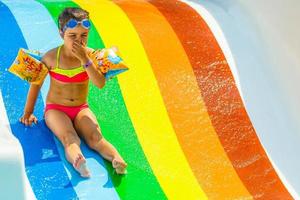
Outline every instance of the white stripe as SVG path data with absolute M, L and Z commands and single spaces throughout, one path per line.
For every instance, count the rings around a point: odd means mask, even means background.
M 0 199 L 22 199 L 24 198 L 30 200 L 35 200 L 36 198 L 29 183 L 28 178 L 25 172 L 24 160 L 22 147 L 17 138 L 13 135 L 11 130 L 9 121 L 6 112 L 2 96 L 1 89 L 0 92 L 0 147 L 1 145 L 0 152 L 0 178 L 1 176 L 0 184 Z M 6 168 L 5 163 L 8 163 L 10 170 L 4 169 L 2 168 Z M 14 163 L 14 166 L 11 166 L 12 162 Z M 6 180 L 5 182 L 1 180 Z

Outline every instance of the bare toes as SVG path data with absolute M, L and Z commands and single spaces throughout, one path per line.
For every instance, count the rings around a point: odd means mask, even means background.
M 78 168 L 80 162 L 81 164 L 82 160 L 84 161 L 86 160 L 83 160 L 83 157 L 80 153 L 76 158 L 74 162 L 74 167 L 77 168 Z
M 116 173 L 119 174 L 127 174 L 127 170 L 124 168 L 116 168 Z
M 79 155 L 75 160 L 73 165 L 76 171 L 78 171 L 82 177 L 90 177 L 90 173 L 86 165 L 86 161 L 84 157 L 81 155 Z
M 124 161 L 116 159 L 115 159 L 112 161 L 113 169 L 114 167 L 118 175 L 119 174 L 125 174 L 127 173 L 126 170 L 127 165 Z

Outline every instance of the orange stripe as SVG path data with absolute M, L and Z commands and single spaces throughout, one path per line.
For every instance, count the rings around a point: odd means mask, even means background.
M 140 1 L 115 1 L 126 13 L 136 29 L 146 51 L 154 73 L 156 77 L 164 102 L 178 139 L 196 178 L 207 195 L 209 199 L 233 199 L 243 197 L 251 197 L 250 193 L 246 189 L 236 173 L 223 149 L 213 128 L 206 110 L 190 64 L 185 52 L 172 28 L 158 10 L 150 4 Z M 212 163 L 211 158 L 217 159 Z
M 213 124 L 217 132 L 225 150 L 232 162 L 238 174 L 255 199 L 293 199 L 282 183 L 271 164 L 262 146 L 261 145 L 244 107 L 229 67 L 223 54 L 215 38 L 204 20 L 200 17 L 198 13 L 187 5 L 179 1 L 151 0 L 150 2 L 157 7 L 168 20 L 180 39 L 193 67 L 197 80 L 198 85 L 202 91 L 202 95 Z

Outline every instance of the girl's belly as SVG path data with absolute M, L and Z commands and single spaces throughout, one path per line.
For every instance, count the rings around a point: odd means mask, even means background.
M 53 103 L 68 106 L 77 106 L 82 104 L 86 102 L 87 101 L 88 89 L 88 80 L 82 83 L 63 83 L 56 80 L 51 79 L 50 88 L 47 96 L 46 103 Z

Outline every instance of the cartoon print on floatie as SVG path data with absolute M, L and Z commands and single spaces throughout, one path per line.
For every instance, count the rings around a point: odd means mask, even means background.
M 96 50 L 90 53 L 90 55 L 89 55 L 93 61 L 93 62 L 97 67 L 97 69 L 101 71 L 104 75 L 106 79 L 109 79 L 119 74 L 128 70 L 128 68 L 121 57 L 120 56 L 119 49 L 118 51 L 117 47 L 114 46 L 110 48 L 105 48 Z
M 37 51 L 32 51 L 21 48 L 20 48 L 16 57 L 13 63 L 8 70 L 10 72 L 16 75 L 22 79 L 27 81 L 33 84 L 39 84 L 43 81 L 47 74 L 48 70 L 46 66 L 40 61 L 41 59 L 41 53 Z

